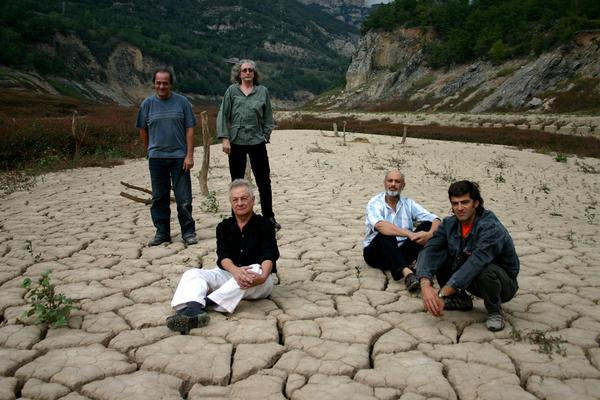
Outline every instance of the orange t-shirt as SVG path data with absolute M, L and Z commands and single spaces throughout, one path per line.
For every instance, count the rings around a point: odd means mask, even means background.
M 469 224 L 469 225 L 461 223 L 461 230 L 462 238 L 464 239 L 468 235 L 472 228 L 473 224 Z

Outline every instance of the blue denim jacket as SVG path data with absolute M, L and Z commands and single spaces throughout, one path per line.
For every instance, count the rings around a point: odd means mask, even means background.
M 492 211 L 486 210 L 481 215 L 476 217 L 473 228 L 464 240 L 462 239 L 460 223 L 455 216 L 446 217 L 419 255 L 417 265 L 417 275 L 419 279 L 424 277 L 431 280 L 438 270 L 445 267 L 451 268 L 453 273 L 447 284 L 456 289 L 466 289 L 477 275 L 478 275 L 491 263 L 503 268 L 511 278 L 516 279 L 519 272 L 520 264 L 511 236 Z

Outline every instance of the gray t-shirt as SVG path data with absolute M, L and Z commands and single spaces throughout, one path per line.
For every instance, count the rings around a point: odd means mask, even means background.
M 136 129 L 148 129 L 149 135 L 149 142 L 147 152 L 148 158 L 185 158 L 187 151 L 186 136 L 185 132 L 186 128 L 195 127 L 197 122 L 190 103 L 184 96 L 172 92 L 170 97 L 165 100 L 159 99 L 156 95 L 146 98 L 142 103 L 137 116 Z

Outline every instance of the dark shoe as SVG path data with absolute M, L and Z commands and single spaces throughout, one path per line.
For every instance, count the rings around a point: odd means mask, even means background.
M 157 246 L 163 243 L 170 243 L 171 241 L 171 239 L 169 238 L 165 238 L 157 236 L 156 235 L 153 239 L 148 242 L 148 246 Z
M 414 292 L 418 291 L 420 285 L 418 280 L 414 273 L 411 273 L 404 278 L 404 279 L 406 287 L 409 292 Z
M 191 315 L 186 315 L 185 310 L 184 312 L 173 315 L 168 317 L 166 321 L 167 322 L 167 326 L 170 330 L 178 332 L 182 334 L 188 334 L 191 329 L 197 328 L 205 326 L 209 323 L 210 318 L 205 310 L 200 310 L 199 314 Z
M 486 325 L 487 329 L 493 332 L 500 331 L 505 328 L 505 323 L 504 318 L 501 312 L 497 312 L 499 313 L 492 313 L 488 314 L 488 319 L 487 317 Z
M 191 235 L 183 238 L 183 242 L 188 246 L 197 244 L 198 242 L 198 241 L 195 235 Z
M 473 302 L 471 296 L 465 292 L 457 292 L 450 296 L 444 298 L 444 309 L 447 310 L 468 311 L 473 309 Z
M 281 229 L 281 225 L 276 221 L 274 217 L 267 218 L 273 225 L 276 231 L 279 231 Z

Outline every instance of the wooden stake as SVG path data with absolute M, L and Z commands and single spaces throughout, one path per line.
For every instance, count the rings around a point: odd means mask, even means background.
M 208 126 L 208 119 L 206 111 L 202 111 L 200 115 L 201 119 L 201 123 L 203 146 L 203 157 L 201 169 L 198 173 L 198 180 L 201 194 L 205 196 L 209 195 L 209 191 L 207 183 L 210 159 L 210 139 L 211 141 L 210 132 Z

